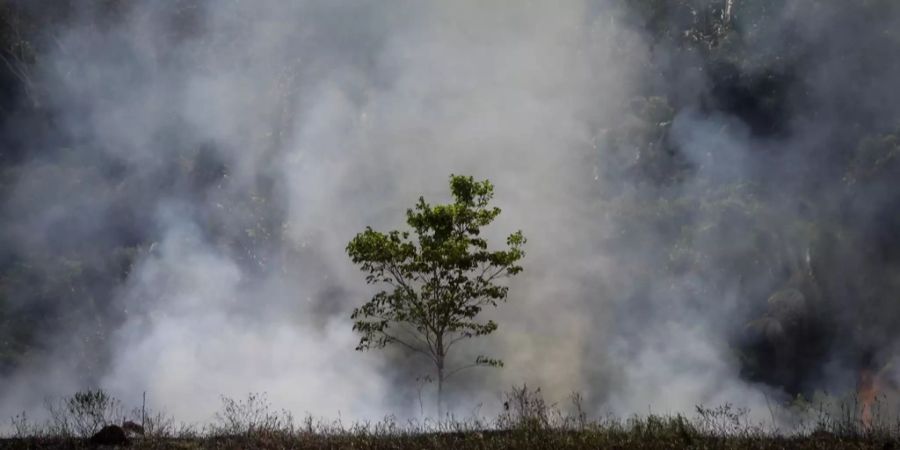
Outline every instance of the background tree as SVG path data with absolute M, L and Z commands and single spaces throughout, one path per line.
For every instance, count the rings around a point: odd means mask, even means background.
M 493 194 L 493 186 L 488 180 L 477 182 L 471 177 L 450 175 L 450 186 L 454 201 L 446 205 L 428 205 L 421 196 L 414 209 L 407 210 L 407 222 L 417 236 L 414 241 L 406 231 L 377 232 L 369 227 L 350 241 L 347 250 L 352 261 L 368 274 L 367 283 L 385 285 L 389 288 L 379 292 L 368 302 L 353 311 L 354 329 L 362 335 L 357 350 L 380 348 L 393 343 L 426 357 L 433 363 L 437 382 L 437 399 L 438 415 L 441 410 L 444 382 L 458 372 L 475 366 L 503 366 L 500 360 L 479 356 L 472 363 L 447 367 L 447 353 L 458 343 L 466 339 L 489 334 L 497 329 L 497 324 L 491 320 L 481 321 L 476 318 L 485 307 L 495 307 L 507 297 L 508 287 L 497 284 L 498 279 L 518 274 L 523 268 L 517 264 L 524 256 L 523 246 L 526 240 L 520 230 L 508 236 L 506 250 L 490 251 L 486 240 L 481 237 L 481 229 L 491 223 L 501 212 L 500 208 L 488 206 Z

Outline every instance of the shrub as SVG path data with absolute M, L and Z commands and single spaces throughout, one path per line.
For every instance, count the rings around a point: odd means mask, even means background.
M 59 436 L 77 436 L 86 437 L 92 435 L 108 424 L 121 423 L 123 416 L 121 402 L 101 389 L 78 391 L 72 396 L 56 402 L 48 401 L 47 405 L 50 416 L 48 427 L 49 434 Z
M 293 417 L 288 411 L 272 412 L 270 404 L 265 393 L 250 393 L 245 400 L 236 400 L 223 395 L 222 400 L 223 406 L 221 411 L 215 414 L 215 422 L 209 430 L 211 434 L 225 436 L 248 435 L 280 432 L 293 435 L 294 429 Z

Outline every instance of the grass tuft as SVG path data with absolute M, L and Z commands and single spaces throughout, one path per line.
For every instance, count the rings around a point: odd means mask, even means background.
M 161 413 L 134 410 L 130 416 L 143 418 L 144 436 L 131 436 L 129 446 L 138 449 L 348 448 L 359 449 L 499 449 L 503 448 L 566 449 L 608 448 L 623 449 L 660 449 L 683 448 L 706 449 L 828 449 L 835 448 L 878 449 L 899 448 L 900 421 L 889 422 L 883 415 L 865 424 L 861 424 L 854 405 L 826 398 L 813 402 L 799 399 L 772 412 L 772 424 L 753 424 L 748 410 L 728 405 L 713 407 L 698 406 L 692 418 L 681 414 L 633 416 L 623 420 L 612 416 L 593 419 L 586 414 L 581 396 L 572 395 L 566 408 L 545 402 L 540 390 L 523 386 L 512 389 L 504 395 L 502 412 L 493 419 L 475 417 L 403 422 L 391 416 L 378 421 L 346 424 L 340 421 L 327 421 L 308 416 L 298 421 L 287 411 L 273 409 L 265 394 L 251 394 L 243 399 L 222 398 L 222 406 L 210 424 L 200 427 L 177 425 L 174 420 Z M 48 403 L 49 420 L 40 424 L 34 423 L 23 413 L 12 418 L 12 436 L 0 440 L 0 448 L 21 449 L 48 448 L 92 448 L 88 441 L 89 436 L 104 425 L 121 423 L 123 409 L 120 402 L 100 389 L 76 393 L 71 397 Z M 797 427 L 788 433 L 775 424 L 778 416 L 791 417 Z

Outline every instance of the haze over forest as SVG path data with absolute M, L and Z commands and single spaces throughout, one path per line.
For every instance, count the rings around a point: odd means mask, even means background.
M 273 405 L 302 414 L 359 419 L 420 416 L 420 378 L 430 367 L 398 348 L 358 353 L 350 313 L 374 293 L 344 249 L 360 230 L 404 228 L 404 213 L 421 195 L 433 203 L 448 201 L 447 176 L 460 173 L 492 181 L 502 213 L 486 232 L 488 241 L 500 245 L 507 234 L 520 228 L 528 238 L 522 273 L 510 281 L 509 302 L 485 314 L 500 325 L 495 334 L 468 342 L 459 359 L 487 352 L 504 360 L 505 368 L 469 370 L 447 385 L 447 406 L 461 415 L 498 409 L 501 393 L 513 385 L 539 386 L 551 402 L 580 391 L 592 413 L 689 412 L 696 406 L 730 403 L 764 413 L 768 402 L 856 390 L 862 371 L 877 372 L 885 385 L 900 383 L 895 360 L 900 333 L 900 8 L 895 0 L 718 0 L 474 1 L 4 0 L 0 4 L 0 420 L 24 411 L 39 415 L 46 399 L 100 386 L 132 406 L 146 393 L 151 406 L 186 421 L 205 421 L 226 397 L 266 391 Z

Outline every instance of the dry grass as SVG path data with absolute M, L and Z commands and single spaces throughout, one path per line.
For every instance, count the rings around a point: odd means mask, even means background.
M 806 432 L 783 433 L 774 428 L 749 423 L 747 412 L 727 405 L 715 408 L 698 407 L 694 417 L 652 415 L 621 420 L 615 418 L 589 419 L 581 408 L 580 398 L 573 395 L 572 406 L 565 412 L 545 403 L 538 390 L 530 390 L 523 386 L 507 393 L 504 412 L 491 420 L 482 419 L 454 420 L 402 423 L 390 417 L 377 422 L 346 425 L 339 422 L 318 421 L 310 417 L 297 422 L 287 411 L 272 411 L 264 395 L 251 395 L 243 400 L 223 399 L 223 409 L 216 414 L 214 422 L 201 428 L 175 427 L 173 421 L 160 414 L 150 415 L 146 436 L 132 438 L 128 447 L 138 449 L 237 449 L 252 448 L 275 449 L 303 448 L 316 449 L 498 449 L 502 448 L 545 449 L 661 449 L 684 448 L 707 449 L 828 449 L 835 448 L 878 449 L 899 448 L 900 428 L 868 428 L 839 416 L 833 419 L 821 410 Z M 0 440 L 0 448 L 19 449 L 52 448 L 93 448 L 88 441 L 87 429 L 64 428 L 60 424 L 93 424 L 93 418 L 108 412 L 110 401 L 95 394 L 88 396 L 81 394 L 61 403 L 71 407 L 55 410 L 57 415 L 43 426 L 29 425 L 23 416 L 14 421 L 15 436 Z

